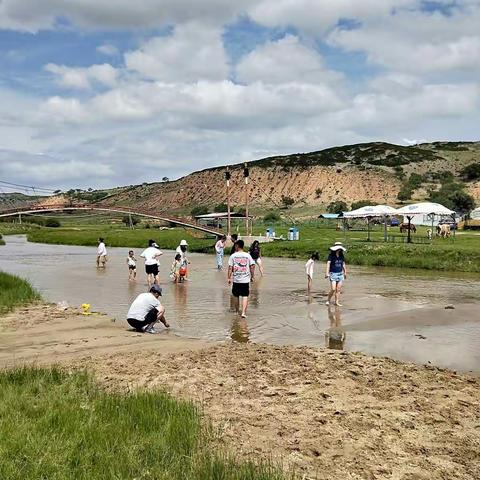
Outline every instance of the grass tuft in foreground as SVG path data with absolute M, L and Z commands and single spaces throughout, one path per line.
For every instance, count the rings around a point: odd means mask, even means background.
M 167 394 L 155 392 L 140 392 L 129 394 L 109 393 L 98 387 L 85 372 L 69 373 L 57 368 L 44 368 L 25 367 L 0 372 L 0 439 L 0 478 L 15 480 L 42 479 L 56 480 L 73 479 L 77 480 L 106 479 L 138 479 L 173 480 L 177 479 L 280 480 L 287 478 L 272 465 L 238 461 L 214 451 L 212 430 L 206 423 L 197 407 L 192 403 L 175 400 Z
M 19 277 L 0 271 L 0 314 L 5 313 L 11 310 L 16 306 L 35 301 L 40 300 L 40 295 L 27 281 Z

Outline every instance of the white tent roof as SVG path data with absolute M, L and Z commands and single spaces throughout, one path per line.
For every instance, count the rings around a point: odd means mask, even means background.
M 398 212 L 396 209 L 387 205 L 375 205 L 373 206 L 365 206 L 355 210 L 348 212 L 343 212 L 343 216 L 346 218 L 355 218 L 376 217 L 380 217 L 386 215 L 394 215 Z
M 439 215 L 451 215 L 455 214 L 455 212 L 438 203 L 424 202 L 408 205 L 398 209 L 396 213 L 407 216 L 420 215 L 428 215 L 432 214 Z

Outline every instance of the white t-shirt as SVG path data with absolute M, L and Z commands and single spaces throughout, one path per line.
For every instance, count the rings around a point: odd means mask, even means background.
M 161 306 L 160 302 L 153 294 L 148 292 L 139 294 L 130 307 L 127 314 L 127 319 L 129 318 L 138 320 L 143 321 L 148 313 L 154 308 L 157 308 Z
M 313 278 L 314 265 L 314 261 L 313 259 L 309 259 L 306 263 L 305 266 L 306 274 L 312 278 Z
M 236 252 L 230 256 L 228 264 L 233 270 L 233 283 L 250 283 L 251 279 L 250 265 L 256 265 L 250 254 L 246 252 Z
M 140 256 L 145 259 L 145 265 L 152 265 L 159 264 L 159 262 L 157 259 L 162 253 L 160 250 L 155 247 L 148 247 L 142 252 Z
M 178 246 L 176 250 L 176 253 L 181 255 L 181 260 L 182 264 L 185 263 L 186 259 L 186 252 L 183 252 L 180 246 Z
M 217 253 L 223 253 L 224 251 L 225 246 L 225 242 L 221 240 L 218 240 L 215 245 L 215 249 Z
M 100 256 L 106 256 L 107 254 L 106 246 L 105 246 L 104 242 L 100 242 L 97 249 L 97 255 Z
M 127 257 L 128 263 L 128 265 L 133 267 L 137 266 L 136 265 L 135 259 L 129 256 Z

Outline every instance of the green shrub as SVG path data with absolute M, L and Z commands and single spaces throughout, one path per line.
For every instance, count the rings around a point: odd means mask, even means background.
M 476 162 L 469 165 L 462 169 L 461 173 L 464 179 L 468 181 L 472 181 L 479 180 L 480 178 L 480 163 Z
M 18 305 L 23 305 L 30 302 L 41 299 L 39 293 L 25 280 L 19 277 L 0 271 L 0 313 L 8 312 Z
M 209 213 L 209 209 L 207 206 L 203 205 L 200 205 L 193 207 L 191 211 L 191 217 L 194 218 L 197 216 L 202 215 L 208 214 Z
M 348 211 L 348 206 L 345 202 L 341 201 L 335 201 L 330 203 L 327 207 L 327 212 L 330 213 L 336 214 L 340 214 L 344 211 Z
M 264 217 L 264 222 L 276 222 L 281 220 L 281 217 L 279 213 L 274 211 L 269 211 Z
M 57 228 L 61 226 L 61 222 L 56 219 L 51 218 L 47 219 L 46 218 L 45 225 L 46 227 Z

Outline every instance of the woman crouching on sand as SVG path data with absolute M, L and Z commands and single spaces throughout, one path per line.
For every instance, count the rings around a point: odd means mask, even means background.
M 327 262 L 325 278 L 329 278 L 330 282 L 330 291 L 325 305 L 330 305 L 331 299 L 334 294 L 335 297 L 335 305 L 342 306 L 339 301 L 339 297 L 341 292 L 341 288 L 344 280 L 346 279 L 347 275 L 346 265 L 344 257 L 344 253 L 346 249 L 341 242 L 335 242 L 334 246 L 330 247 L 330 250 Z

